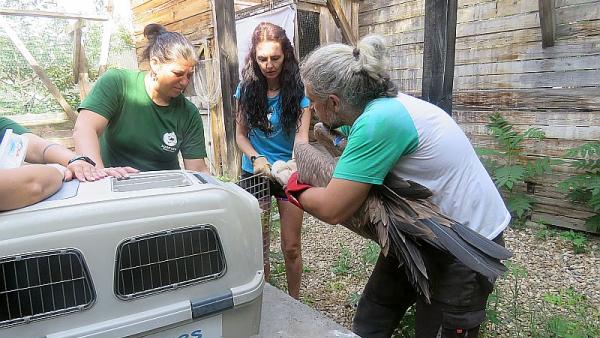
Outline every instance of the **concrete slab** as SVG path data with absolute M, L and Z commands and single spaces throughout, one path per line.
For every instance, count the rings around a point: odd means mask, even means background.
M 265 284 L 263 294 L 262 315 L 259 335 L 253 337 L 269 338 L 316 337 L 330 338 L 337 337 L 358 337 L 358 336 L 317 311 L 302 303 L 294 299 L 287 294 L 269 284 Z

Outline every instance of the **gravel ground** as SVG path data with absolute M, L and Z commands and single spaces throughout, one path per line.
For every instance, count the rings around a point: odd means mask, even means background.
M 548 336 L 548 323 L 556 323 L 552 318 L 559 315 L 571 322 L 561 326 L 557 323 L 554 331 L 572 329 L 574 324 L 585 333 L 576 333 L 571 337 L 593 337 L 600 334 L 600 243 L 600 236 L 587 235 L 586 252 L 579 254 L 574 253 L 572 242 L 563 238 L 561 231 L 526 228 L 517 230 L 509 229 L 505 232 L 506 246 L 515 253 L 509 264 L 509 273 L 497 283 L 496 294 L 488 307 L 488 314 L 498 318 L 497 322 L 487 324 L 484 337 Z M 373 243 L 358 236 L 341 226 L 332 226 L 321 222 L 306 214 L 302 236 L 302 253 L 305 270 L 302 281 L 301 300 L 322 312 L 345 327 L 350 328 L 357 300 L 371 272 L 378 249 Z M 285 276 L 279 244 L 278 221 L 275 219 L 271 239 L 271 284 L 285 290 Z

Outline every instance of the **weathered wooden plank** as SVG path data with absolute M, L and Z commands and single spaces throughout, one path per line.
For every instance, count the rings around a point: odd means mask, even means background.
M 600 111 L 600 98 L 597 94 L 598 88 L 548 88 L 546 89 L 508 90 L 493 90 L 481 91 L 475 90 L 455 91 L 454 95 L 457 109 L 493 109 L 544 111 L 548 110 L 569 111 Z
M 415 2 L 421 0 L 372 0 L 368 1 L 361 1 L 360 8 L 360 12 L 365 12 L 381 10 L 385 10 L 391 7 L 396 7 L 399 5 Z
M 143 32 L 144 26 L 150 23 L 157 23 L 163 25 L 173 24 L 180 21 L 193 17 L 196 21 L 195 24 L 204 25 L 210 25 L 210 7 L 207 1 L 200 1 L 188 0 L 178 1 L 173 0 L 164 2 L 161 6 L 151 8 L 147 10 L 134 12 L 134 18 L 133 23 L 135 32 Z M 205 16 L 199 16 L 202 14 L 208 14 Z M 204 19 L 201 21 L 198 19 Z
M 539 8 L 539 13 L 540 25 L 542 33 L 542 47 L 545 48 L 554 46 L 555 36 L 555 29 L 556 24 L 554 0 L 538 0 Z
M 552 111 L 505 111 L 491 110 L 487 111 L 475 110 L 470 111 L 456 110 L 454 118 L 457 122 L 480 123 L 487 123 L 492 115 L 499 113 L 508 119 L 511 124 L 530 126 L 540 125 L 553 126 L 577 126 L 581 127 L 597 125 L 600 123 L 600 111 L 590 112 L 570 112 L 562 111 L 558 112 Z
M 359 13 L 359 24 L 362 26 L 377 24 L 388 23 L 394 21 L 399 21 L 421 16 L 425 15 L 424 1 L 412 1 L 399 5 L 382 8 L 372 11 Z
M 600 68 L 593 70 L 579 70 L 567 71 L 559 73 L 554 72 L 540 73 L 508 74 L 500 75 L 470 76 L 456 77 L 454 83 L 457 90 L 487 89 L 502 88 L 506 89 L 511 88 L 541 88 L 565 87 L 569 88 L 578 87 L 597 87 L 600 76 Z
M 498 17 L 491 20 L 487 20 L 467 22 L 459 22 L 457 25 L 457 37 L 488 34 L 493 33 L 529 28 L 539 27 L 538 13 L 525 13 L 525 14 L 503 17 Z
M 532 216 L 532 221 L 540 223 L 553 225 L 565 228 L 582 231 L 589 231 L 585 226 L 585 221 L 583 220 L 572 218 L 571 217 L 554 215 L 541 212 L 539 212 L 534 209 Z
M 585 3 L 577 5 L 569 6 L 564 7 L 555 9 L 555 24 L 569 24 L 573 22 L 581 21 L 596 20 L 600 20 L 600 5 L 596 2 L 592 2 L 590 3 Z
M 515 45 L 500 46 L 494 49 L 492 44 L 491 48 L 461 49 L 456 51 L 456 65 L 460 65 L 472 63 L 480 63 L 478 64 L 493 62 L 543 59 L 552 58 L 558 58 L 597 55 L 600 49 L 600 43 L 593 41 L 573 41 L 572 43 L 566 44 L 556 44 L 553 48 L 545 49 L 540 48 L 539 42 L 526 43 Z
M 556 30 L 556 39 L 560 41 L 561 40 L 565 40 L 564 43 L 569 43 L 572 39 L 577 38 L 585 38 L 589 40 L 596 41 L 600 40 L 600 20 L 591 20 L 587 21 L 574 22 L 567 24 L 561 24 L 557 25 Z
M 543 156 L 548 156 L 554 158 L 562 158 L 568 150 L 587 142 L 583 140 L 559 139 L 555 138 L 547 138 L 542 142 L 538 142 L 534 140 L 527 140 L 523 142 L 523 146 L 527 151 L 528 154 Z M 497 144 L 493 137 L 489 135 L 476 135 L 469 133 L 469 138 L 474 146 L 485 148 L 496 148 Z M 459 122 L 460 125 L 467 122 Z M 456 110 L 453 115 L 453 118 L 456 114 Z
M 597 3 L 598 0 L 555 0 L 555 5 L 557 8 L 571 6 L 583 4 L 592 3 Z
M 566 57 L 539 59 L 541 60 L 530 60 L 512 61 L 477 64 L 457 65 L 456 68 L 455 76 L 459 77 L 464 76 L 477 76 L 508 74 L 531 73 L 558 72 L 562 72 L 575 69 L 586 70 L 600 69 L 600 47 L 597 55 Z
M 362 29 L 358 29 L 361 31 L 361 35 L 373 33 L 383 35 L 395 35 L 404 34 L 407 32 L 415 31 L 424 29 L 424 16 L 420 16 L 416 17 L 410 18 L 403 20 L 390 22 L 390 23 L 375 24 L 366 26 L 361 25 Z
M 594 141 L 600 139 L 600 125 L 590 126 L 575 126 L 563 125 L 559 126 L 537 125 L 533 125 L 530 127 L 536 127 L 545 132 L 547 138 L 553 138 Z M 488 135 L 488 130 L 486 126 L 481 124 L 461 123 L 461 127 L 465 133 L 480 135 Z M 514 125 L 514 129 L 521 132 L 527 129 L 529 126 Z

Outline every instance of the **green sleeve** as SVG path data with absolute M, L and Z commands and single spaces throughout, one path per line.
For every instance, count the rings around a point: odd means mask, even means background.
M 30 131 L 24 127 L 10 119 L 4 117 L 0 117 L 0 142 L 4 134 L 7 129 L 12 129 L 13 133 L 17 134 L 21 134 L 30 133 Z
M 194 105 L 186 100 L 186 109 L 188 112 L 189 119 L 185 125 L 186 126 L 183 132 L 183 141 L 180 149 L 183 159 L 199 159 L 207 157 L 207 154 L 205 144 L 203 124 L 199 111 Z
M 418 135 L 413 122 L 407 114 L 399 118 L 393 114 L 367 115 L 363 114 L 354 124 L 351 129 L 346 148 L 336 166 L 333 177 L 358 182 L 378 185 L 383 183 L 384 178 L 393 168 L 401 156 L 413 152 L 418 144 Z
M 122 107 L 123 91 L 123 82 L 121 78 L 121 71 L 112 68 L 99 78 L 95 84 L 92 90 L 79 106 L 77 110 L 86 109 L 94 112 L 104 117 L 109 120 L 121 111 Z

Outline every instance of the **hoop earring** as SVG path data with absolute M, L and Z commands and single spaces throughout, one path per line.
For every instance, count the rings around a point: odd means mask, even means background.
M 151 75 L 151 79 L 155 82 L 157 81 L 157 77 L 156 73 L 152 71 L 150 75 Z

